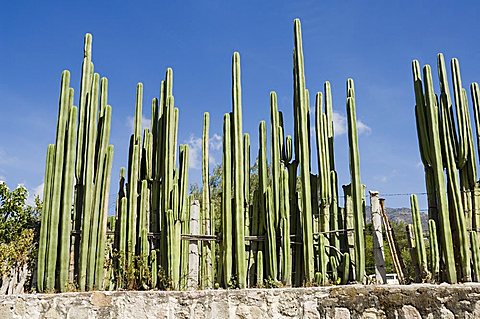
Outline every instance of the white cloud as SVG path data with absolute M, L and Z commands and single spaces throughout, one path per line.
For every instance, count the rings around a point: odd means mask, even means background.
M 150 129 L 151 127 L 151 119 L 146 117 L 142 115 L 142 133 L 143 135 L 143 130 L 146 128 Z M 127 119 L 127 125 L 130 129 L 133 134 L 134 126 L 134 117 L 130 116 L 128 116 Z
M 364 134 L 369 135 L 371 133 L 372 129 L 367 125 L 361 121 L 359 120 L 357 120 L 357 129 L 359 134 Z
M 387 176 L 376 176 L 375 179 L 376 180 L 383 183 L 387 182 L 389 179 L 389 177 Z
M 27 202 L 28 205 L 34 205 L 35 202 L 34 201 L 35 197 L 38 196 L 41 198 L 39 199 L 43 199 L 43 195 L 44 183 L 41 183 L 41 184 L 37 186 L 30 190 L 29 191 L 29 195 L 26 202 Z
M 333 112 L 334 132 L 335 135 L 341 135 L 345 134 L 347 130 L 347 126 L 346 117 L 336 112 Z
M 197 137 L 196 137 L 192 134 L 189 139 L 189 140 L 185 142 L 189 145 L 189 167 L 193 169 L 199 169 L 201 165 L 202 139 Z
M 347 133 L 347 120 L 345 116 L 339 113 L 335 112 L 333 112 L 334 131 L 335 135 L 342 135 Z M 360 120 L 357 119 L 357 127 L 358 133 L 359 135 L 364 134 L 368 135 L 372 131 L 370 127 L 366 124 Z
M 189 146 L 189 167 L 193 169 L 201 169 L 202 153 L 202 137 L 196 137 L 193 133 L 186 142 Z M 215 165 L 218 163 L 216 159 L 215 153 L 219 152 L 222 148 L 222 138 L 219 134 L 215 134 L 209 138 L 209 165 Z
M 222 136 L 218 135 L 219 134 L 214 134 L 211 138 L 210 136 L 209 145 L 209 149 L 212 150 L 217 151 L 222 149 L 223 142 L 222 140 Z

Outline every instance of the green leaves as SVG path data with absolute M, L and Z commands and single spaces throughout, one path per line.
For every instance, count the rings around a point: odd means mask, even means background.
M 21 185 L 11 191 L 4 182 L 0 182 L 0 277 L 9 271 L 13 267 L 24 264 L 30 260 L 34 259 L 30 257 L 34 254 L 34 243 L 35 230 L 39 225 L 39 212 L 41 209 L 41 203 L 38 197 L 35 200 L 35 208 L 26 204 L 28 193 L 27 189 Z
M 36 228 L 38 225 L 40 205 L 40 201 L 36 199 L 36 205 L 33 207 L 26 204 L 28 193 L 27 189 L 21 185 L 11 191 L 4 182 L 0 182 L 0 243 L 7 244 L 18 239 L 21 235 L 23 230 Z

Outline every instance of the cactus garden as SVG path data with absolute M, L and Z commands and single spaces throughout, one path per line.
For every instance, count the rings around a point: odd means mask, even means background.
M 102 290 L 177 290 L 300 287 L 386 283 L 385 258 L 387 253 L 400 284 L 480 282 L 480 183 L 477 172 L 480 144 L 480 88 L 478 83 L 462 83 L 459 59 L 449 61 L 439 52 L 435 66 L 416 60 L 404 62 L 406 69 L 411 61 L 411 93 L 414 98 L 405 106 L 415 124 L 421 175 L 424 182 L 427 211 L 422 211 L 420 195 L 413 193 L 409 197 L 411 221 L 404 229 L 392 228 L 381 191 L 372 190 L 365 184 L 359 138 L 363 124 L 356 115 L 370 107 L 357 96 L 365 86 L 347 77 L 340 87 L 332 82 L 314 83 L 306 75 L 309 67 L 304 58 L 310 39 L 302 35 L 301 19 L 295 19 L 290 37 L 292 62 L 286 72 L 291 72 L 292 99 L 287 101 L 281 92 L 272 91 L 254 106 L 268 110 L 268 117 L 256 123 L 247 123 L 244 94 L 253 86 L 242 79 L 242 66 L 252 58 L 243 59 L 242 50 L 231 52 L 229 106 L 222 107 L 223 117 L 216 117 L 206 108 L 202 117 L 194 119 L 202 129 L 198 155 L 192 152 L 192 145 L 179 138 L 183 120 L 191 116 L 188 108 L 177 104 L 175 67 L 164 68 L 156 94 L 141 82 L 132 87 L 130 114 L 133 122 L 130 138 L 114 141 L 129 149 L 127 156 L 116 157 L 113 140 L 116 98 L 109 90 L 109 83 L 116 75 L 100 74 L 101 66 L 95 64 L 95 34 L 85 33 L 83 48 L 77 55 L 79 73 L 67 70 L 61 71 L 55 134 L 40 160 L 45 163 L 42 203 L 36 203 L 39 214 L 35 235 L 24 233 L 25 238 L 38 238 L 32 260 L 32 290 L 41 293 Z M 336 109 L 344 112 L 346 143 L 336 143 Z M 219 160 L 212 159 L 210 146 L 213 139 L 220 141 Z M 9 203 L 8 190 L 0 184 L 0 209 Z M 201 174 L 194 184 L 190 169 L 193 161 L 197 161 Z M 0 264 L 3 274 L 18 266 Z M 339 171 L 348 172 L 346 183 L 340 182 Z M 114 172 L 114 157 L 123 167 Z M 15 283 L 0 292 L 14 292 Z M 73 47 L 79 39 L 64 39 Z M 374 270 L 369 265 L 370 255 L 374 256 Z M 426 61 L 435 61 L 434 52 Z M 408 264 L 402 252 L 408 251 Z M 409 244 L 397 239 L 404 236 Z

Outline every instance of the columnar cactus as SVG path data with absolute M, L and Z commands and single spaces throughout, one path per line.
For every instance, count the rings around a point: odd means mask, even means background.
M 91 55 L 91 35 L 86 35 L 77 131 L 77 109 L 73 105 L 73 91 L 69 84 L 69 72 L 63 73 L 56 143 L 48 148 L 45 176 L 45 201 L 38 260 L 39 291 L 65 289 L 74 274 L 70 272 L 70 259 L 74 256 L 75 278 L 80 289 L 149 289 L 162 287 L 168 281 L 173 289 L 185 289 L 189 283 L 189 252 L 190 228 L 190 199 L 188 195 L 188 145 L 180 145 L 177 153 L 179 111 L 173 95 L 173 71 L 169 68 L 160 85 L 160 95 L 151 100 L 151 126 L 142 128 L 143 108 L 143 84 L 137 83 L 135 109 L 127 169 L 121 168 L 115 220 L 108 221 L 108 198 L 114 146 L 109 145 L 111 109 L 107 102 L 108 82 L 94 71 Z M 361 183 L 353 81 L 348 80 L 347 105 L 351 184 L 345 187 L 346 216 L 337 204 L 339 199 L 334 157 L 333 134 L 333 111 L 330 82 L 324 84 L 324 93 L 317 93 L 315 109 L 316 153 L 310 135 L 310 97 L 306 86 L 300 21 L 296 18 L 294 25 L 293 81 L 294 85 L 294 135 L 286 135 L 283 115 L 278 109 L 276 92 L 270 93 L 270 161 L 267 155 L 267 124 L 261 120 L 259 128 L 258 171 L 258 189 L 250 189 L 255 180 L 250 175 L 250 135 L 243 132 L 240 56 L 236 51 L 232 58 L 232 112 L 225 114 L 223 132 L 221 235 L 215 233 L 209 186 L 209 113 L 205 113 L 202 140 L 202 204 L 200 217 L 201 267 L 199 281 L 202 288 L 211 288 L 216 281 L 226 287 L 260 286 L 281 281 L 285 285 L 326 284 L 330 281 L 347 283 L 354 264 L 355 280 L 364 281 L 365 266 L 364 237 L 364 189 Z M 465 137 L 463 154 L 453 148 L 456 161 L 465 160 L 465 173 L 460 174 L 461 187 L 472 190 L 472 167 L 466 152 L 471 149 L 470 128 L 467 124 L 461 128 Z M 311 150 L 318 155 L 318 175 L 311 171 Z M 342 230 L 346 226 L 354 229 L 351 242 L 342 239 L 350 235 Z M 107 227 L 115 233 L 113 243 L 107 240 Z M 220 242 L 221 252 L 217 268 L 216 241 Z M 70 238 L 73 230 L 74 250 L 70 252 Z M 160 271 L 168 277 L 166 282 L 160 275 Z M 69 186 L 75 184 L 75 194 Z M 477 207 L 473 196 L 471 205 Z M 55 282 L 57 271 L 60 278 Z
M 301 189 L 302 193 L 300 198 L 301 204 L 302 219 L 304 268 L 306 282 L 313 282 L 315 269 L 314 264 L 313 233 L 313 224 L 312 208 L 309 194 L 311 193 L 310 184 L 310 166 L 308 114 L 309 116 L 309 106 L 307 102 L 307 92 L 305 84 L 305 80 L 303 54 L 301 30 L 300 20 L 296 19 L 294 22 L 295 42 L 294 57 L 294 67 L 295 99 L 294 103 L 295 117 L 295 123 L 297 124 L 296 141 L 298 140 L 298 147 L 295 148 L 296 156 L 299 160 Z
M 240 56 L 238 52 L 234 52 L 232 60 L 232 103 L 233 123 L 232 128 L 233 134 L 232 138 L 233 148 L 233 170 L 234 174 L 233 178 L 234 198 L 234 219 L 235 247 L 235 265 L 238 282 L 240 288 L 246 288 L 246 273 L 245 250 L 244 227 L 244 209 L 245 205 L 244 182 L 245 171 L 244 172 L 242 116 L 241 83 L 240 66 Z
M 209 158 L 208 154 L 209 148 L 209 112 L 204 113 L 204 118 L 202 140 L 202 192 L 201 211 L 200 220 L 201 234 L 208 235 L 212 234 L 211 231 L 211 227 L 213 222 L 211 217 L 210 202 L 209 177 Z M 216 245 L 209 242 L 203 241 L 201 247 L 201 287 L 205 288 L 209 288 L 212 286 L 215 260 L 214 255 L 212 259 L 211 249 Z
M 416 259 L 418 263 L 420 272 L 420 277 L 425 280 L 429 275 L 427 261 L 427 255 L 424 240 L 420 214 L 418 206 L 418 202 L 416 194 L 412 194 L 410 198 L 412 214 L 413 225 L 413 229 L 415 238 L 416 250 L 415 248 Z
M 436 212 L 430 215 L 432 225 L 439 225 L 439 240 L 438 251 L 443 258 L 433 261 L 431 268 L 432 274 L 435 279 L 437 268 L 432 265 L 443 261 L 445 270 L 444 279 L 451 282 L 472 280 L 472 258 L 475 273 L 475 257 L 478 239 L 474 242 L 472 235 L 467 234 L 470 229 L 478 235 L 480 195 L 479 184 L 477 180 L 476 158 L 473 134 L 466 92 L 462 85 L 459 63 L 457 59 L 452 59 L 451 64 L 453 91 L 453 100 L 450 91 L 443 54 L 438 54 L 438 71 L 440 86 L 440 94 L 438 99 L 434 92 L 430 65 L 425 65 L 423 74 L 424 88 L 422 88 L 422 80 L 418 61 L 413 61 L 413 69 L 416 104 L 417 129 L 421 156 L 425 167 L 425 173 L 430 207 L 431 197 L 437 199 Z M 477 135 L 477 143 L 480 123 L 478 113 L 478 86 L 474 82 L 471 86 L 471 90 Z M 447 187 L 445 185 L 445 180 L 443 169 L 446 169 Z M 451 233 L 456 234 L 452 239 Z
M 440 269 L 440 258 L 438 246 L 438 242 L 436 226 L 435 221 L 431 218 L 428 222 L 429 231 L 430 257 L 429 265 L 430 269 L 430 273 L 432 274 L 432 279 L 437 281 L 439 273 Z
M 224 114 L 223 135 L 223 157 L 222 162 L 223 166 L 222 187 L 222 234 L 223 238 L 222 247 L 223 279 L 226 287 L 228 286 L 232 278 L 232 271 L 233 267 L 232 260 L 233 251 L 232 224 L 232 178 L 231 173 L 232 169 L 231 152 L 231 123 L 230 114 Z
M 73 90 L 70 86 L 70 73 L 64 70 L 62 80 L 56 142 L 55 146 L 49 146 L 45 182 L 44 209 L 42 217 L 41 232 L 38 260 L 38 278 L 37 283 L 39 291 L 50 291 L 55 290 L 66 291 L 72 280 L 76 280 L 80 290 L 99 288 L 103 288 L 104 274 L 104 258 L 109 187 L 111 166 L 113 158 L 113 146 L 108 145 L 110 130 L 111 107 L 107 103 L 107 80 L 94 73 L 91 58 L 92 35 L 86 34 L 85 40 L 80 97 L 80 116 L 77 129 L 77 109 L 73 104 Z M 73 229 L 79 236 L 74 239 L 74 250 L 71 252 L 71 233 Z M 75 274 L 71 272 L 70 261 L 73 255 Z
M 352 198 L 354 217 L 354 224 L 355 228 L 354 232 L 355 236 L 355 245 L 354 249 L 355 253 L 355 279 L 359 282 L 363 282 L 365 273 L 365 240 L 363 230 L 364 232 L 364 217 L 362 207 L 362 185 L 360 179 L 360 167 L 358 145 L 358 139 L 355 103 L 354 83 L 352 79 L 347 80 L 347 122 L 349 146 L 349 155 L 351 182 Z
M 436 193 L 438 221 L 440 229 L 441 250 L 442 250 L 445 267 L 446 280 L 451 283 L 457 283 L 457 278 L 454 257 L 448 205 L 446 194 L 445 179 L 443 169 L 442 152 L 440 134 L 439 113 L 437 100 L 433 91 L 433 87 L 431 69 L 429 65 L 424 66 L 424 79 L 425 83 L 423 88 L 422 78 L 420 72 L 420 66 L 416 59 L 413 63 L 413 71 L 415 92 L 416 100 L 417 128 L 421 153 L 424 157 L 428 156 L 430 165 L 433 171 L 434 182 Z

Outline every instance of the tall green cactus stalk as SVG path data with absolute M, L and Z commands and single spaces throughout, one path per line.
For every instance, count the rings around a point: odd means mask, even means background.
M 57 257 L 59 237 L 59 226 L 62 196 L 62 183 L 64 160 L 64 149 L 69 112 L 71 107 L 69 104 L 71 100 L 70 95 L 74 93 L 69 89 L 70 79 L 70 73 L 65 70 L 62 74 L 59 110 L 55 148 L 55 155 L 53 171 L 53 179 L 51 189 L 50 210 L 49 214 L 48 235 L 49 239 L 47 249 L 46 277 L 45 288 L 48 291 L 55 289 L 56 270 L 57 262 Z
M 330 223 L 331 186 L 330 173 L 330 161 L 328 133 L 328 126 L 326 114 L 322 112 L 322 99 L 323 97 L 320 91 L 316 96 L 316 105 L 315 120 L 317 149 L 318 165 L 319 176 L 318 187 L 320 191 L 320 199 L 321 205 L 320 209 L 319 228 L 320 232 L 329 232 Z
M 276 249 L 271 242 L 271 238 L 276 238 L 276 230 L 274 226 L 273 204 L 269 203 L 269 198 L 267 193 L 268 189 L 268 175 L 267 152 L 267 140 L 266 125 L 265 121 L 261 121 L 259 125 L 259 152 L 258 156 L 259 168 L 259 211 L 258 215 L 259 223 L 259 235 L 265 235 L 270 239 L 265 241 L 264 245 L 265 252 L 261 254 L 265 256 L 266 264 L 265 264 L 267 271 L 265 271 L 267 278 L 276 279 Z M 259 249 L 260 251 L 263 247 L 261 245 Z M 262 277 L 263 275 L 263 269 L 262 271 Z M 257 272 L 257 278 L 259 275 Z
M 148 228 L 149 224 L 148 220 L 149 200 L 149 194 L 148 184 L 147 180 L 142 180 L 141 185 L 139 209 L 138 230 L 138 234 L 139 238 L 138 242 L 139 246 L 140 258 L 141 261 L 140 266 L 141 278 L 144 278 L 143 274 L 148 264 L 149 252 L 150 252 L 147 234 L 148 234 Z
M 282 175 L 281 182 L 281 199 L 280 203 L 281 207 L 281 219 L 280 224 L 282 236 L 282 260 L 281 264 L 282 274 L 282 282 L 287 286 L 291 286 L 292 282 L 291 278 L 292 270 L 292 265 L 290 241 L 290 216 L 289 187 L 288 172 L 282 163 L 280 171 Z
M 149 266 L 150 264 L 151 281 L 151 285 L 149 286 L 153 289 L 157 288 L 158 282 L 158 270 L 157 251 L 155 250 L 151 250 L 150 255 Z M 182 257 L 183 259 L 183 255 L 182 253 Z M 182 244 L 183 246 L 183 241 Z
M 253 207 L 252 200 L 250 194 L 250 150 L 250 134 L 244 132 L 243 139 L 244 161 L 244 173 L 245 171 L 244 184 L 245 207 L 244 214 L 244 230 L 245 237 L 249 237 L 254 229 L 252 223 L 252 219 L 250 215 L 253 213 Z M 255 245 L 253 241 L 249 240 L 248 242 L 246 239 L 246 244 L 248 248 L 247 258 L 246 262 L 247 266 L 246 268 L 247 274 L 247 287 L 253 287 L 254 274 L 255 270 L 252 266 L 255 262 L 254 257 L 254 252 L 253 250 Z M 215 259 L 213 254 L 212 254 L 213 261 Z
M 46 259 L 48 243 L 48 233 L 49 229 L 48 227 L 50 215 L 51 191 L 53 180 L 53 174 L 55 146 L 54 144 L 49 144 L 47 150 L 45 171 L 44 180 L 44 187 L 43 204 L 41 218 L 41 222 L 38 253 L 37 268 L 37 288 L 39 292 L 43 292 L 45 287 L 44 285 L 45 279 L 46 263 Z
M 422 227 L 420 213 L 418 206 L 418 202 L 417 197 L 414 193 L 410 197 L 413 225 L 415 238 L 416 248 L 416 254 L 420 272 L 422 280 L 423 279 L 429 278 L 429 274 L 427 260 L 427 256 Z
M 338 256 L 338 253 L 341 249 L 340 237 L 346 236 L 338 232 L 339 230 L 344 228 L 339 227 L 341 224 L 341 219 L 339 218 L 338 197 L 338 190 L 337 175 L 336 171 L 332 170 L 331 169 L 330 173 L 332 201 L 331 207 L 330 218 L 330 230 L 334 233 L 331 233 L 330 238 L 330 246 L 332 247 L 330 253 L 331 256 L 336 256 L 336 261 L 338 265 L 340 262 L 340 256 Z
M 120 203 L 120 223 L 119 246 L 118 250 L 119 256 L 119 262 L 118 264 L 120 269 L 126 269 L 126 257 L 128 237 L 127 236 L 127 210 L 128 208 L 127 197 L 122 197 Z M 123 288 L 123 276 L 117 280 L 117 285 L 119 288 Z
M 61 228 L 61 236 L 59 244 L 60 248 L 59 253 L 59 258 L 60 262 L 59 269 L 59 288 L 62 293 L 67 290 L 69 281 L 70 261 L 70 256 L 71 230 L 72 226 L 71 221 L 71 213 L 73 202 L 73 193 L 74 177 L 77 125 L 77 108 L 73 105 L 70 110 L 67 129 L 66 150 L 65 158 L 64 179 L 63 183 L 65 188 L 62 195 Z M 73 99 L 73 94 L 70 94 L 70 99 Z M 72 101 L 68 102 L 71 106 Z
M 436 226 L 435 222 L 433 219 L 429 219 L 428 223 L 429 231 L 430 256 L 430 264 L 429 262 L 430 271 L 432 275 L 432 280 L 436 281 L 438 279 L 440 268 L 440 256 L 438 246 L 438 242 Z
M 279 115 L 277 103 L 277 96 L 275 92 L 270 92 L 270 105 L 271 127 L 271 154 L 272 176 L 272 185 L 273 207 L 273 215 L 274 219 L 273 224 L 276 230 L 278 227 L 280 218 L 280 180 L 282 177 L 280 170 L 280 161 L 281 151 L 280 146 L 281 140 L 278 129 L 279 127 Z
M 421 140 L 424 142 L 423 149 L 429 151 L 423 153 L 424 158 L 428 154 L 433 172 L 434 182 L 436 193 L 438 221 L 440 230 L 441 249 L 445 266 L 445 270 L 446 280 L 451 283 L 457 283 L 457 275 L 455 267 L 455 261 L 453 249 L 453 242 L 451 232 L 448 203 L 446 195 L 445 179 L 443 169 L 442 152 L 440 134 L 441 127 L 439 123 L 439 113 L 437 100 L 434 93 L 432 79 L 431 69 L 429 65 L 424 66 L 424 86 L 421 78 L 419 61 L 414 60 L 412 64 L 416 102 L 417 125 L 422 127 L 416 131 L 423 132 L 424 138 Z M 420 120 L 424 118 L 424 123 Z
M 478 83 L 473 82 L 470 87 L 472 101 L 473 105 L 476 132 L 477 150 L 480 146 L 480 88 Z M 472 229 L 476 232 L 477 236 L 477 243 L 479 243 L 480 237 L 480 183 L 476 182 L 473 190 Z M 477 280 L 479 280 L 480 276 L 477 276 Z
M 211 235 L 211 229 L 210 225 L 214 222 L 211 218 L 210 203 L 209 171 L 209 112 L 204 113 L 204 118 L 202 140 L 202 196 L 200 221 L 201 229 L 201 234 L 206 235 Z M 214 246 L 210 242 L 204 241 L 201 244 L 201 287 L 206 288 L 212 287 L 214 270 L 213 269 L 215 258 L 212 259 L 211 252 L 211 246 Z
M 472 250 L 473 272 L 474 275 L 473 278 L 476 282 L 480 281 L 480 253 L 477 238 L 477 233 L 475 232 L 470 232 L 470 237 Z
M 99 131 L 96 138 L 98 147 L 95 151 L 95 163 L 96 167 L 93 193 L 94 199 L 91 223 L 91 230 L 89 240 L 89 252 L 87 282 L 87 287 L 91 287 L 100 288 L 103 283 L 103 266 L 105 252 L 106 228 L 103 231 L 108 213 L 104 210 L 109 208 L 104 203 L 105 195 L 109 193 L 109 189 L 105 189 L 107 181 L 109 188 L 111 165 L 109 169 L 107 160 L 108 144 L 110 136 L 111 106 L 106 105 L 107 83 L 107 78 L 102 78 L 101 82 L 100 109 L 99 113 L 100 117 L 98 125 Z M 113 153 L 109 155 L 109 160 L 113 160 Z M 103 246 L 103 250 L 97 252 L 101 247 L 99 246 Z M 101 272 L 96 271 L 100 268 L 102 268 Z M 102 256 L 100 261 L 97 257 Z M 108 176 L 104 174 L 108 172 Z M 112 153 L 114 148 L 111 148 Z
M 415 235 L 414 226 L 411 224 L 407 224 L 406 227 L 407 240 L 408 244 L 408 248 L 410 255 L 411 259 L 411 263 L 414 269 L 415 275 L 415 282 L 421 282 L 422 278 L 422 272 L 420 269 L 417 252 L 417 248 Z
M 44 210 L 42 216 L 42 220 L 38 262 L 38 291 L 67 290 L 74 277 L 71 265 L 72 259 L 80 290 L 93 289 L 97 276 L 99 284 L 103 286 L 103 256 L 98 256 L 99 248 L 104 255 L 106 235 L 106 223 L 111 162 L 113 157 L 113 146 L 107 151 L 110 128 L 111 107 L 107 105 L 107 80 L 102 78 L 102 86 L 99 87 L 100 76 L 94 73 L 91 58 L 92 37 L 88 33 L 85 38 L 80 97 L 79 121 L 77 126 L 77 109 L 73 104 L 73 89 L 69 87 L 70 79 L 70 71 L 64 71 L 62 75 L 56 142 L 54 146 L 49 145 L 45 183 Z M 79 236 L 74 238 L 72 252 L 71 245 L 72 228 Z M 101 272 L 96 272 L 96 266 L 101 264 Z
M 277 250 L 276 239 L 275 222 L 274 205 L 274 201 L 271 187 L 268 185 L 266 192 L 266 215 L 267 237 L 267 249 L 268 253 L 267 260 L 267 279 L 277 280 L 278 269 L 277 266 Z
M 349 155 L 351 182 L 352 198 L 354 215 L 355 257 L 355 280 L 358 282 L 364 282 L 365 268 L 365 240 L 363 230 L 364 232 L 364 217 L 362 207 L 362 186 L 360 178 L 360 163 L 358 147 L 358 138 L 356 114 L 355 103 L 355 97 L 353 80 L 349 79 L 347 82 L 347 122 L 349 146 Z
M 100 274 L 96 273 L 96 268 L 97 246 L 99 227 L 104 222 L 99 220 L 102 212 L 102 194 L 103 188 L 102 182 L 104 178 L 105 160 L 110 133 L 111 107 L 106 105 L 107 101 L 107 87 L 108 83 L 106 78 L 102 78 L 100 89 L 100 107 L 97 114 L 100 116 L 98 126 L 95 117 L 94 124 L 98 127 L 95 134 L 96 147 L 94 151 L 94 160 L 95 170 L 93 182 L 92 195 L 93 204 L 90 224 L 89 247 L 89 251 L 87 265 L 87 287 L 91 288 L 95 286 L 95 276 Z M 91 91 L 98 95 L 98 87 Z M 97 85 L 97 77 L 94 76 L 94 85 Z M 98 96 L 92 95 L 93 99 L 97 100 Z M 97 281 L 98 282 L 103 282 L 103 278 Z
M 95 144 L 97 131 L 96 128 L 96 117 L 98 109 L 98 96 L 99 74 L 94 72 L 91 93 L 91 97 L 87 106 L 86 104 L 87 109 L 85 121 L 88 123 L 86 127 L 85 134 L 86 147 L 84 147 L 86 153 L 85 158 L 85 167 L 84 198 L 82 227 L 80 247 L 80 262 L 79 285 L 81 291 L 93 288 L 93 274 L 89 273 L 90 267 L 89 262 L 91 254 L 91 250 L 89 244 L 89 239 L 91 231 L 92 217 L 92 213 L 94 213 L 94 194 L 95 190 L 94 186 L 94 177 Z
M 111 174 L 110 174 L 113 162 L 113 157 L 114 149 L 113 145 L 108 145 L 105 157 L 105 166 L 101 186 L 101 201 L 99 221 L 99 226 L 96 241 L 97 251 L 96 249 L 95 274 L 95 287 L 99 289 L 109 289 L 103 286 L 104 280 L 105 258 L 106 250 L 107 230 L 108 208 L 109 191 L 110 189 Z
M 350 254 L 348 253 L 343 253 L 342 256 L 341 267 L 342 271 L 341 284 L 343 284 L 343 285 L 348 283 L 350 276 L 350 263 L 351 265 L 350 258 Z
M 159 134 L 161 138 L 157 145 L 160 146 L 156 157 L 160 158 L 158 167 L 160 174 L 159 180 L 161 180 L 161 202 L 158 206 L 161 208 L 160 217 L 161 233 L 163 234 L 160 239 L 160 263 L 163 268 L 169 272 L 168 268 L 167 243 L 166 232 L 167 234 L 167 227 L 166 212 L 171 206 L 170 198 L 173 187 L 174 154 L 176 150 L 175 137 L 177 128 L 175 125 L 175 117 L 173 91 L 173 73 L 172 69 L 168 68 L 166 74 L 162 92 L 160 99 L 160 108 L 163 109 L 161 117 L 159 121 Z
M 466 172 L 469 153 L 472 153 L 469 149 L 467 124 L 465 122 L 470 120 L 465 118 L 468 114 L 462 101 L 461 84 L 458 63 L 455 58 L 452 62 L 452 70 L 456 105 L 459 131 L 457 143 L 454 131 L 451 107 L 451 100 L 449 96 L 448 82 L 446 80 L 446 72 L 443 57 L 440 53 L 438 66 L 441 89 L 439 112 L 443 115 L 440 125 L 440 134 L 442 134 L 442 144 L 445 156 L 444 159 L 444 165 L 447 170 L 447 174 L 448 186 L 447 191 L 449 202 L 454 213 L 454 228 L 457 235 L 453 245 L 457 248 L 453 251 L 458 252 L 461 266 L 458 272 L 461 274 L 461 281 L 471 281 L 469 238 L 466 227 L 464 204 L 462 193 L 462 189 L 464 194 L 468 188 L 468 181 L 461 176 Z M 458 181 L 457 165 L 460 168 L 461 186 Z
M 326 113 L 322 112 L 322 103 L 323 97 L 321 92 L 318 92 L 316 96 L 315 126 L 317 147 L 318 169 L 318 187 L 320 195 L 319 225 L 319 269 L 322 275 L 321 285 L 326 283 L 326 266 L 329 260 L 325 247 L 330 241 L 329 237 L 331 212 L 330 207 L 332 199 L 332 183 L 331 179 L 329 134 L 328 129 L 329 124 L 327 121 Z
M 169 209 L 166 214 L 167 226 L 167 258 L 168 275 L 171 280 L 174 289 L 179 289 L 179 278 L 180 256 L 180 242 L 181 238 L 180 229 L 180 222 L 175 220 L 173 210 Z
M 259 250 L 257 253 L 256 266 L 256 287 L 262 287 L 263 285 L 263 270 L 264 272 L 263 263 L 263 254 L 262 250 Z
M 87 153 L 88 113 L 88 101 L 87 97 L 91 96 L 93 76 L 93 65 L 91 58 L 92 37 L 90 34 L 86 34 L 84 42 L 84 56 L 82 68 L 79 108 L 79 117 L 77 139 L 78 137 L 75 168 L 76 185 L 75 186 L 75 198 L 74 219 L 73 229 L 80 233 L 83 216 L 84 199 L 86 188 L 85 182 L 86 174 L 85 166 Z M 75 259 L 80 259 L 75 268 L 75 271 L 78 275 L 79 286 L 84 288 L 85 284 L 79 284 L 86 279 L 81 276 L 82 268 L 86 267 L 86 262 L 81 260 L 87 256 L 85 250 L 80 247 L 81 237 L 78 236 L 74 238 L 74 249 Z M 79 256 L 82 249 L 83 255 Z
M 126 258 L 128 267 L 133 267 L 133 258 L 135 254 L 137 234 L 136 235 L 137 212 L 138 181 L 139 161 L 139 145 L 133 145 L 131 149 L 131 162 L 129 174 L 129 180 L 128 184 L 129 188 L 128 195 L 128 210 L 127 233 L 127 241 Z
M 301 199 L 302 226 L 304 266 L 305 278 L 305 282 L 313 282 L 315 269 L 314 270 L 313 223 L 311 202 L 309 197 L 310 191 L 310 167 L 308 115 L 307 92 L 305 85 L 305 80 L 303 54 L 301 30 L 301 25 L 299 20 L 295 18 L 294 25 L 295 42 L 294 59 L 294 68 L 295 98 L 294 109 L 297 117 L 295 121 L 298 125 L 295 137 L 296 141 L 298 140 L 298 147 L 295 152 L 299 154 L 300 178 L 302 194 Z
M 232 224 L 232 178 L 231 174 L 232 170 L 231 151 L 231 123 L 230 114 L 224 114 L 223 135 L 223 153 L 222 166 L 223 170 L 222 179 L 222 236 L 223 242 L 222 241 L 223 280 L 226 287 L 230 284 L 232 277 L 232 271 L 233 267 L 232 260 L 233 251 Z
M 423 89 L 421 79 L 419 65 L 414 62 L 413 67 L 415 81 L 414 81 L 416 104 L 415 108 L 417 133 L 419 148 L 422 162 L 424 166 L 428 205 L 428 210 L 429 218 L 438 221 L 437 204 L 437 194 L 435 184 L 435 178 L 432 163 L 433 163 L 432 144 L 430 133 L 427 126 L 427 118 L 423 93 Z
M 186 290 L 188 286 L 189 268 L 189 250 L 190 242 L 182 239 L 181 246 L 181 259 L 180 280 L 181 278 L 180 285 L 180 289 Z M 190 197 L 187 197 L 186 205 L 183 209 L 182 217 L 181 218 L 181 222 L 182 234 L 190 234 L 190 205 L 191 201 Z M 188 146 L 184 145 L 185 149 L 184 151 L 188 154 Z M 155 263 L 155 274 L 157 270 L 156 262 Z M 186 162 L 188 162 L 188 155 L 186 156 Z M 188 164 L 186 165 L 187 169 L 188 169 Z M 156 283 L 155 285 L 152 287 L 156 287 Z
M 233 181 L 234 191 L 234 211 L 235 253 L 235 265 L 239 288 L 246 288 L 246 270 L 245 249 L 244 226 L 244 206 L 245 202 L 244 189 L 244 170 L 242 120 L 241 82 L 240 67 L 240 55 L 235 51 L 232 61 L 232 93 L 233 115 L 233 139 L 232 139 L 234 151 L 233 169 L 234 173 Z
M 180 182 L 179 195 L 179 207 L 178 209 L 180 213 L 179 219 L 180 219 L 182 234 L 190 234 L 190 199 L 188 195 L 188 178 L 189 156 L 189 147 L 186 143 L 185 145 L 180 145 L 180 153 L 179 158 L 180 162 L 179 169 Z M 180 289 L 187 289 L 188 276 L 189 272 L 188 269 L 189 265 L 188 261 L 189 255 L 189 246 L 190 242 L 182 239 L 181 244 L 181 250 Z

